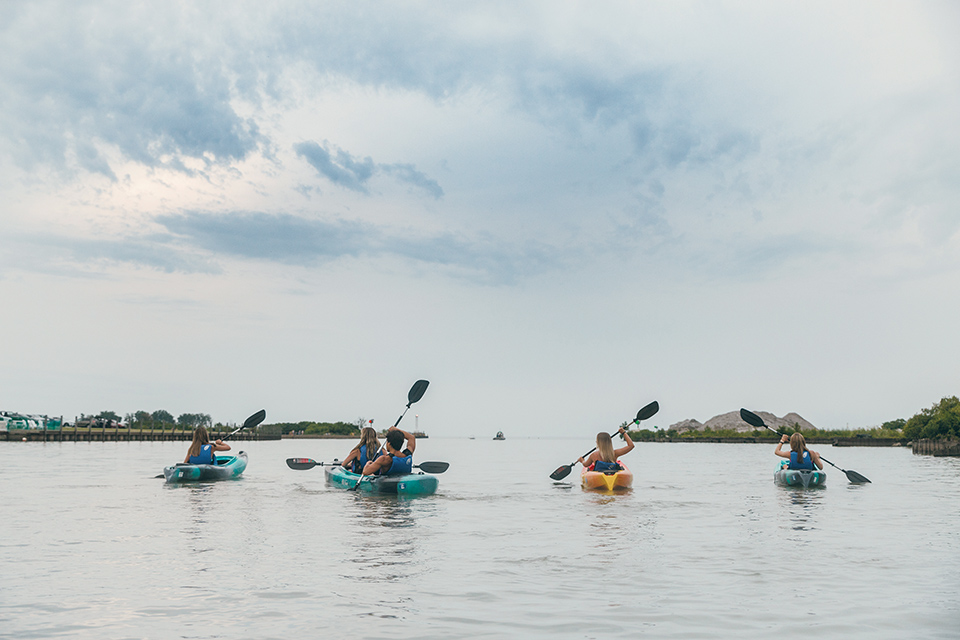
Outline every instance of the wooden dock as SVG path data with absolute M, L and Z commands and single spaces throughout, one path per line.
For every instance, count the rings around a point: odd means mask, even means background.
M 192 429 L 146 429 L 77 427 L 68 427 L 54 430 L 20 430 L 0 431 L 0 441 L 64 442 L 95 441 L 105 442 L 112 441 L 192 441 Z M 230 436 L 231 441 L 281 440 L 280 433 L 243 430 Z M 220 439 L 231 433 L 233 429 L 212 430 L 208 430 L 211 440 Z

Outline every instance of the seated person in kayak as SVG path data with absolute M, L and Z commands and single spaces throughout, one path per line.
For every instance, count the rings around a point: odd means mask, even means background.
M 205 427 L 199 426 L 194 430 L 192 443 L 184 461 L 185 464 L 215 464 L 215 451 L 227 451 L 231 449 L 230 445 L 224 443 L 219 439 L 214 442 L 210 442 L 208 433 Z
M 341 462 L 341 466 L 348 470 L 359 474 L 370 460 L 376 458 L 379 454 L 380 444 L 377 437 L 376 430 L 371 427 L 365 427 L 361 430 L 360 437 L 360 442 L 353 448 L 345 459 Z
M 788 437 L 785 433 L 781 438 L 774 453 L 780 457 L 787 458 L 789 462 L 783 461 L 787 468 L 793 470 L 810 470 L 814 469 L 814 465 L 819 469 L 823 470 L 823 465 L 817 452 L 807 449 L 804 437 L 799 433 L 795 433 Z M 791 451 L 782 451 L 781 447 L 788 442 L 791 447 Z
M 416 443 L 415 435 L 392 426 L 387 432 L 385 445 L 386 453 L 375 459 L 366 463 L 363 469 L 363 475 L 392 475 L 412 473 L 412 458 Z
M 605 432 L 598 433 L 596 441 L 597 447 L 586 459 L 582 457 L 577 460 L 590 470 L 601 472 L 606 471 L 615 471 L 621 469 L 617 461 L 619 457 L 633 450 L 635 446 L 625 429 L 621 427 L 619 432 L 626 442 L 626 446 L 615 450 L 611 436 Z

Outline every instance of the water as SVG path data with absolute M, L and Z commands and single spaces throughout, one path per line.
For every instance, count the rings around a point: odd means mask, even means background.
M 154 477 L 167 464 L 182 459 L 187 443 L 3 443 L 0 447 L 0 638 L 391 638 L 792 638 L 960 638 L 960 511 L 960 460 L 913 456 L 907 449 L 818 448 L 834 462 L 868 476 L 874 484 L 854 486 L 829 466 L 827 489 L 804 491 L 774 486 L 771 445 L 641 444 L 626 459 L 636 474 L 633 492 L 613 496 L 582 492 L 576 470 L 560 485 L 547 475 L 589 449 L 591 441 L 510 439 L 506 441 L 431 438 L 418 443 L 417 459 L 450 461 L 436 496 L 406 500 L 341 492 L 324 486 L 322 468 L 293 472 L 283 462 L 294 455 L 328 461 L 347 452 L 351 442 L 323 440 L 235 443 L 251 456 L 241 480 L 170 487 Z

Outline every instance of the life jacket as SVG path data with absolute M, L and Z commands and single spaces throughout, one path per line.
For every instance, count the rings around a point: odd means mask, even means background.
M 201 446 L 200 454 L 196 456 L 189 456 L 189 464 L 215 464 L 215 458 L 212 445 L 210 444 L 206 444 Z
M 617 461 L 612 463 L 601 460 L 597 460 L 592 466 L 592 470 L 599 472 L 616 471 L 621 470 L 621 467 Z
M 795 470 L 811 470 L 815 468 L 811 457 L 808 451 L 805 451 L 801 462 L 797 463 L 797 452 L 791 450 L 790 457 L 790 461 L 788 465 L 788 469 Z
M 385 473 L 381 475 L 393 475 L 408 474 L 412 473 L 412 454 L 409 454 L 404 457 L 400 457 L 390 454 L 384 454 L 387 455 L 391 455 L 392 461 L 390 466 Z
M 352 463 L 352 469 L 354 473 L 360 474 L 366 464 L 370 459 L 368 456 L 367 445 L 361 445 L 359 448 L 359 458 Z M 375 459 L 380 456 L 375 456 L 374 459 Z

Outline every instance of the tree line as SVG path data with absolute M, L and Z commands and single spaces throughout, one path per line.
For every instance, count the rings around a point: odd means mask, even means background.
M 98 414 L 89 416 L 82 414 L 77 422 L 88 421 L 99 421 L 104 423 L 123 424 L 132 428 L 156 428 L 176 426 L 186 429 L 191 429 L 201 426 L 211 428 L 213 424 L 211 414 L 197 413 L 184 413 L 175 418 L 170 412 L 161 409 L 152 412 L 138 411 L 121 416 L 113 411 L 102 411 Z

